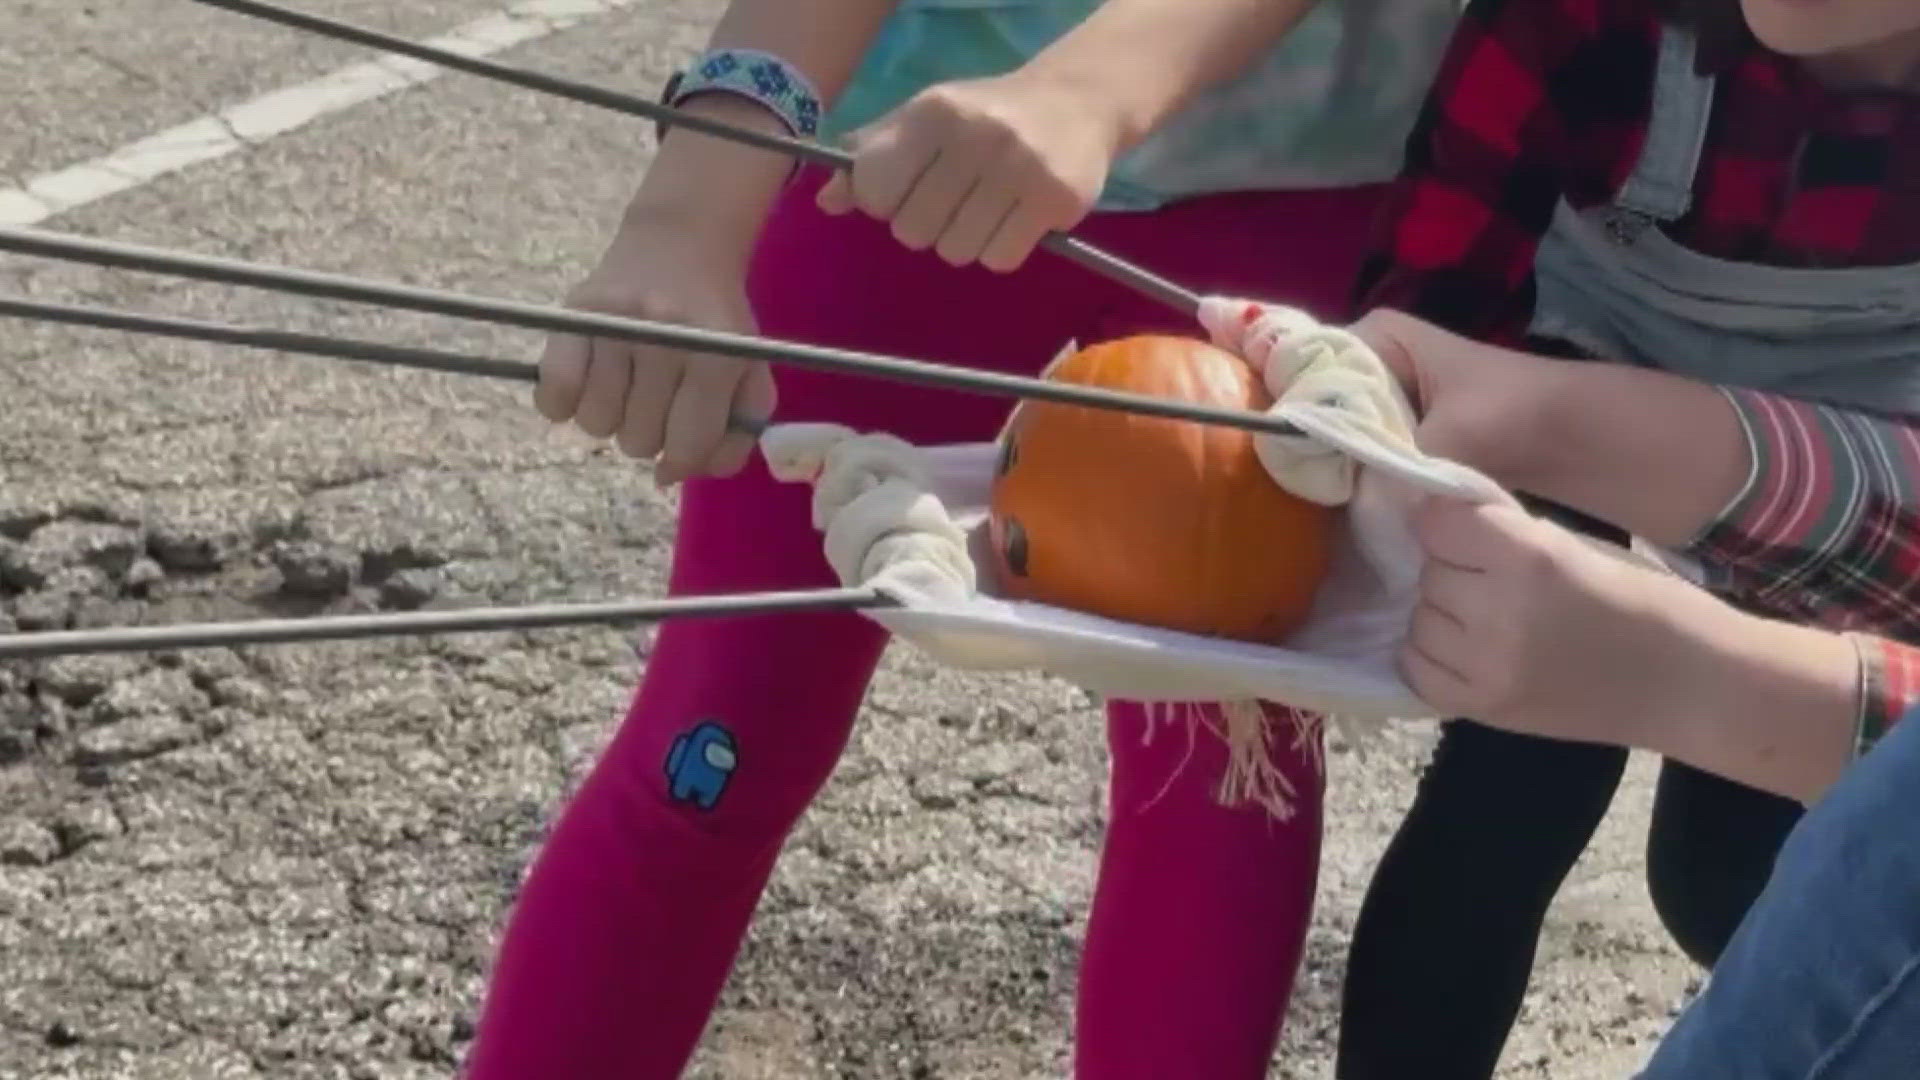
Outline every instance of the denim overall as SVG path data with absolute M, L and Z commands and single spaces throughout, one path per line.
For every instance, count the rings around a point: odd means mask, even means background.
M 1920 809 L 1920 709 L 1914 709 L 1810 810 L 1785 841 L 1765 889 L 1719 959 L 1703 992 L 1682 1012 L 1637 1080 L 1884 1080 L 1920 1076 L 1920 877 L 1920 831 L 1911 827 Z
M 1579 213 L 1562 201 L 1536 259 L 1539 294 L 1533 331 L 1584 347 L 1599 357 L 1642 365 L 1721 385 L 1735 385 L 1885 413 L 1920 414 L 1920 265 L 1828 270 L 1785 269 L 1726 261 L 1687 250 L 1659 228 L 1686 215 L 1711 111 L 1715 82 L 1695 71 L 1692 35 L 1668 29 L 1662 42 L 1649 132 L 1637 167 L 1611 203 Z M 1890 774 L 1895 754 L 1920 763 L 1920 727 L 1869 756 L 1831 801 L 1810 812 L 1778 858 L 1774 880 L 1729 947 L 1703 995 L 1682 1016 L 1638 1080 L 1753 1080 L 1760 1077 L 1871 1078 L 1920 1075 L 1920 928 L 1913 903 L 1920 890 L 1920 848 L 1887 803 L 1913 804 L 1914 776 Z M 1675 569 L 1701 580 L 1699 569 L 1663 552 Z M 1869 815 L 1850 802 L 1881 798 Z
M 1724 260 L 1692 251 L 1669 238 L 1661 227 L 1686 215 L 1712 111 L 1715 81 L 1694 69 L 1695 40 L 1690 33 L 1668 27 L 1661 42 L 1649 128 L 1637 166 L 1611 202 L 1579 212 L 1562 200 L 1535 257 L 1538 298 L 1532 332 L 1570 342 L 1601 358 L 1656 368 L 1716 385 L 1739 386 L 1883 413 L 1920 414 L 1920 265 L 1838 269 L 1783 268 Z M 1673 569 L 1712 587 L 1712 573 L 1670 552 L 1660 553 Z

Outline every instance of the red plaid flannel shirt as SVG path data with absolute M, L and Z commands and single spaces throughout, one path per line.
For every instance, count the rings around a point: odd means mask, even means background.
M 1524 348 L 1535 301 L 1533 258 L 1559 198 L 1584 208 L 1610 200 L 1636 163 L 1649 116 L 1661 25 L 1650 0 L 1474 0 L 1467 8 L 1409 143 L 1405 168 L 1393 192 L 1378 244 L 1363 266 L 1357 306 L 1398 308 L 1478 339 Z M 1796 64 L 1747 41 L 1706 53 L 1720 82 L 1691 212 L 1669 231 L 1676 241 L 1710 256 L 1736 261 L 1811 268 L 1920 263 L 1920 98 L 1880 92 L 1835 93 L 1821 88 Z M 1752 437 L 1757 469 L 1748 490 L 1692 545 L 1691 553 L 1727 576 L 1734 590 L 1775 611 L 1838 628 L 1920 639 L 1920 418 L 1873 417 L 1746 390 L 1727 391 Z M 1920 651 L 1882 639 L 1864 639 L 1862 747 L 1920 698 Z

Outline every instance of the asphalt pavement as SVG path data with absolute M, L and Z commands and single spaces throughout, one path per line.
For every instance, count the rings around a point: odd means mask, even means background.
M 598 629 L 74 659 L 0 667 L 0 1073 L 25 1078 L 446 1078 L 464 1052 L 493 937 L 546 821 L 608 735 L 644 659 L 647 635 Z M 650 595 L 659 592 L 674 507 L 639 466 L 542 423 L 519 386 L 100 332 L 0 322 L 0 629 Z M 1098 712 L 1080 691 L 1045 679 L 965 677 L 899 648 L 889 656 L 842 767 L 794 837 L 693 1075 L 704 1077 L 1043 1077 L 1063 1075 L 1080 926 L 1103 819 L 1105 744 Z M 54 214 L 46 228 L 518 299 L 553 301 L 589 266 L 651 148 L 645 124 L 452 73 Z M 0 127 L 0 189 L 21 186 L 204 115 L 366 60 L 369 54 L 179 0 L 102 3 L 6 0 L 0 71 L 14 121 Z M 1695 977 L 1657 928 L 1639 878 L 1650 771 L 1643 760 L 1552 915 L 1529 1001 L 1500 1076 L 1581 1080 L 1627 1076 Z M 1411 730 L 1365 756 L 1336 744 L 1319 910 L 1275 1077 L 1326 1075 L 1345 937 L 1370 868 L 1405 804 L 1431 734 Z M 538 339 L 512 330 L 0 256 L 0 289 L 44 298 L 142 308 L 531 358 Z M 647 95 L 702 39 L 716 0 L 638 0 L 510 49 L 506 58 Z M 309 9 L 428 37 L 498 11 L 488 0 L 302 0 Z

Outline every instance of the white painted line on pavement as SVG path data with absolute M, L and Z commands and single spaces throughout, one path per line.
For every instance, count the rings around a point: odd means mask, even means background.
M 0 226 L 34 226 L 58 214 L 143 185 L 162 176 L 255 146 L 326 116 L 447 74 L 447 69 L 408 57 L 385 55 L 376 60 L 355 64 L 303 83 L 271 91 L 220 112 L 203 116 L 125 145 L 101 157 L 30 178 L 20 187 L 0 188 Z M 486 56 L 560 31 L 588 18 L 631 6 L 639 0 L 524 0 L 425 42 L 440 49 L 472 56 Z

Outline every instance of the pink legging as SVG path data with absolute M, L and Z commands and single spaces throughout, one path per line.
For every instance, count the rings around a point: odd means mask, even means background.
M 468 1067 L 471 1080 L 649 1080 L 679 1076 L 703 1030 L 787 833 L 839 760 L 886 639 L 880 627 L 856 614 L 798 614 L 668 624 L 661 629 L 628 717 L 546 841 L 506 930 Z M 1083 952 L 1076 1020 L 1076 1075 L 1095 1078 L 1264 1077 L 1302 950 L 1318 870 L 1322 777 L 1289 736 L 1275 740 L 1279 763 L 1298 793 L 1296 815 L 1280 824 L 1253 806 L 1221 807 L 1213 796 L 1226 757 L 1216 740 L 1163 726 L 1150 741 L 1139 706 L 1109 706 L 1110 819 Z M 1199 332 L 1181 317 L 1045 252 L 1013 276 L 958 269 L 898 245 L 880 223 L 817 213 L 808 176 L 776 208 L 758 249 L 748 288 L 765 335 L 1024 374 L 1037 371 L 1069 338 L 1089 343 L 1147 329 Z M 1194 289 L 1282 299 L 1327 315 L 1339 312 L 1379 192 L 1363 190 L 1211 196 L 1154 213 L 1096 215 L 1079 233 Z M 738 477 L 686 485 L 671 571 L 672 594 L 788 589 L 833 584 L 808 513 L 808 489 L 771 480 L 758 460 Z M 991 438 L 1011 405 L 1002 399 L 782 368 L 778 416 L 885 430 L 922 445 Z

